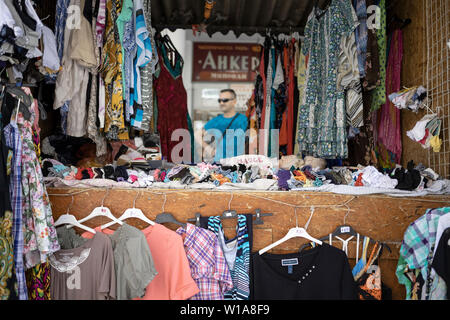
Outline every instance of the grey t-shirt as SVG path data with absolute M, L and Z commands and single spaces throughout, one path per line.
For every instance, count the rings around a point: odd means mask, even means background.
M 87 240 L 88 239 L 83 238 L 77 234 L 73 228 L 68 228 L 64 225 L 57 228 L 56 228 L 58 239 L 58 241 L 60 244 L 61 249 L 71 249 L 79 247 L 83 245 Z
M 117 281 L 117 300 L 127 300 L 139 297 L 143 297 L 147 286 L 153 280 L 157 273 L 148 243 L 143 232 L 134 227 L 124 223 L 113 234 L 109 236 L 113 246 L 115 266 Z
M 108 236 L 98 231 L 91 239 L 87 240 L 83 245 L 72 249 L 63 249 L 56 252 L 48 258 L 51 266 L 51 281 L 50 286 L 51 298 L 55 300 L 107 300 L 116 298 L 116 278 L 114 264 L 114 257 L 111 242 Z

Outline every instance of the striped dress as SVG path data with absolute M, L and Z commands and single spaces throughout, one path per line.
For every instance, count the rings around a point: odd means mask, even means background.
M 233 268 L 230 268 L 230 272 L 233 283 L 233 288 L 229 291 L 225 292 L 224 296 L 224 300 L 249 300 L 250 290 L 250 279 L 249 275 L 250 263 L 250 258 L 252 242 L 252 215 L 238 215 L 237 227 L 236 228 L 237 250 Z M 219 216 L 215 216 L 201 219 L 201 226 L 215 233 L 219 237 L 224 235 L 221 219 Z M 219 242 L 229 242 L 226 238 Z

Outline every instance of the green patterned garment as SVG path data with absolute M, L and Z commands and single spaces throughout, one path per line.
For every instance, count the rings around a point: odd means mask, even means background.
M 379 86 L 377 86 L 373 92 L 371 109 L 372 111 L 377 110 L 386 103 L 386 80 L 387 58 L 387 48 L 386 25 L 386 13 L 385 0 L 380 0 L 379 6 L 380 8 L 380 29 L 376 30 L 378 46 L 379 48 L 380 72 L 380 78 L 381 82 Z
M 334 0 L 326 10 L 315 8 L 309 17 L 305 30 L 305 37 L 302 47 L 303 55 L 309 55 L 304 103 L 299 106 L 299 129 L 298 134 L 299 152 L 304 154 L 326 159 L 347 158 L 348 153 L 346 127 L 345 92 L 337 90 L 337 73 L 341 41 L 342 37 L 350 35 L 358 25 L 358 18 L 349 0 Z

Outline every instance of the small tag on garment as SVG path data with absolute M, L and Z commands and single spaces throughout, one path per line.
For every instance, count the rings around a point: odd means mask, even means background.
M 283 259 L 282 262 L 282 266 L 288 266 L 292 267 L 292 266 L 300 264 L 298 262 L 298 258 L 294 258 L 292 259 Z
M 370 274 L 377 271 L 378 267 L 377 265 L 373 265 L 369 267 L 367 271 L 368 274 Z
M 350 231 L 350 227 L 346 226 L 347 227 L 341 227 L 341 233 L 344 234 L 349 233 Z
M 293 266 L 292 265 L 288 265 L 288 274 L 292 274 L 293 272 Z

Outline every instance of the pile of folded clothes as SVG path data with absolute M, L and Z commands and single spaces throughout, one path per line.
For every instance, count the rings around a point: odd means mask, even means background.
M 178 181 L 182 184 L 188 185 L 196 183 L 210 182 L 217 186 L 223 185 L 225 183 L 251 183 L 258 179 L 277 179 L 272 170 L 262 172 L 257 165 L 246 165 L 242 164 L 230 166 L 225 166 L 206 163 L 200 163 L 196 165 L 176 165 L 171 163 L 163 162 L 160 168 L 156 168 L 149 166 L 146 167 L 139 163 L 131 166 L 107 165 L 100 167 L 83 167 L 67 166 L 54 159 L 44 159 L 42 162 L 42 170 L 45 177 L 50 178 L 56 178 L 68 180 L 106 179 L 118 182 L 127 182 L 131 184 L 136 184 L 142 187 L 150 186 L 154 182 L 163 182 Z
M 215 187 L 228 186 L 256 188 L 266 185 L 279 190 L 297 190 L 305 188 L 319 188 L 328 185 L 362 187 L 368 187 L 372 189 L 394 189 L 412 191 L 419 191 L 429 188 L 437 192 L 447 188 L 450 181 L 442 179 L 437 173 L 421 164 L 415 166 L 413 161 L 409 162 L 406 169 L 401 167 L 391 170 L 378 169 L 372 166 L 344 167 L 325 168 L 321 166 L 308 165 L 297 167 L 300 162 L 292 161 L 292 166 L 288 169 L 281 169 L 274 165 L 269 158 L 262 156 L 242 156 L 223 160 L 220 164 L 214 163 L 201 163 L 193 165 L 175 164 L 164 161 L 130 162 L 126 165 L 109 164 L 104 166 L 92 167 L 85 167 L 67 166 L 55 159 L 43 159 L 42 164 L 42 170 L 47 182 L 51 184 L 55 179 L 68 180 L 96 180 L 88 185 L 99 186 L 113 186 L 118 182 L 121 187 L 130 184 L 134 187 L 167 187 L 174 186 L 179 187 L 194 188 L 210 186 Z M 68 186 L 75 182 L 67 182 Z

